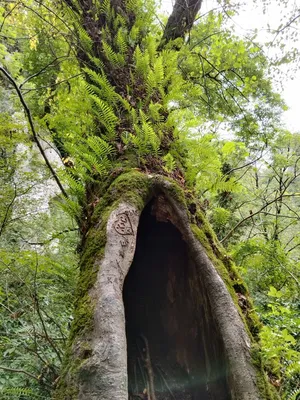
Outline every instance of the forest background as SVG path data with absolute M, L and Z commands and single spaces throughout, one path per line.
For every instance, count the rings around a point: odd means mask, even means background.
M 116 111 L 107 105 L 99 95 L 99 89 L 110 99 L 110 86 L 85 65 L 81 66 L 73 53 L 92 44 L 83 29 L 73 30 L 73 16 L 62 3 L 38 0 L 0 1 L 0 69 L 1 75 L 0 102 L 0 269 L 1 273 L 0 294 L 1 319 L 0 358 L 0 392 L 3 399 L 49 399 L 56 385 L 72 318 L 80 243 L 82 210 L 94 207 L 85 197 L 86 186 L 91 185 L 93 173 L 104 178 L 111 172 L 116 151 L 121 154 L 124 146 L 132 148 L 141 168 L 145 167 L 147 158 L 158 151 L 157 137 L 147 126 L 147 116 L 139 135 L 123 132 L 119 148 L 112 148 L 110 138 L 95 140 L 95 119 L 100 120 L 111 136 L 116 126 Z M 285 82 L 284 74 L 296 75 L 299 63 L 298 34 L 299 6 L 281 0 L 282 22 L 270 30 L 270 40 L 263 45 L 257 41 L 256 32 L 250 37 L 237 36 L 231 20 L 237 18 L 240 8 L 236 2 L 219 2 L 213 10 L 200 14 L 177 59 L 148 61 L 140 53 L 135 55 L 136 68 L 147 80 L 149 91 L 162 85 L 166 72 L 174 75 L 173 90 L 165 99 L 172 121 L 176 125 L 186 157 L 182 162 L 186 166 L 185 187 L 196 192 L 201 207 L 209 219 L 219 240 L 226 248 L 248 285 L 263 325 L 260 335 L 263 359 L 270 372 L 268 378 L 284 399 L 296 399 L 300 391 L 300 340 L 299 289 L 300 283 L 299 186 L 300 134 L 286 129 L 282 119 L 287 107 L 277 91 Z M 148 1 L 145 6 L 153 31 L 147 42 L 148 58 L 154 57 L 156 42 L 166 18 L 154 2 Z M 117 39 L 118 53 L 106 46 L 107 57 L 118 65 L 128 45 L 120 33 Z M 171 151 L 160 157 L 166 175 L 173 177 L 178 169 Z M 135 42 L 139 30 L 131 33 L 129 44 Z M 155 119 L 158 111 L 153 103 L 151 118 Z M 266 10 L 272 5 L 265 0 L 263 6 Z M 239 301 L 241 308 L 245 300 L 241 294 Z M 106 0 L 103 10 L 110 5 Z

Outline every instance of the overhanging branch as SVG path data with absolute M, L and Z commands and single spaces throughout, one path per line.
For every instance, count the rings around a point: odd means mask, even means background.
M 15 89 L 21 102 L 25 112 L 26 117 L 27 117 L 32 134 L 33 139 L 37 146 L 46 164 L 57 184 L 63 195 L 67 198 L 68 196 L 57 175 L 46 155 L 45 152 L 40 143 L 34 125 L 30 110 L 26 103 L 20 90 L 16 82 L 11 76 L 4 68 L 0 66 L 0 70 L 6 77 L 8 79 Z

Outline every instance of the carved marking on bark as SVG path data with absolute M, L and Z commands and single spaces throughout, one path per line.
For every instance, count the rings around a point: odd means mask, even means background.
M 124 279 L 124 271 L 122 269 L 118 260 L 116 260 L 116 264 L 117 264 L 120 275 L 121 280 L 123 283 Z
M 123 238 L 122 238 L 120 242 L 122 247 L 126 247 L 129 243 L 128 239 L 125 237 Z
M 121 235 L 123 236 L 128 235 L 132 235 L 134 234 L 130 218 L 129 217 L 129 212 L 125 212 L 117 215 L 117 220 L 114 222 L 113 226 L 116 232 Z M 121 243 L 123 246 L 122 242 Z

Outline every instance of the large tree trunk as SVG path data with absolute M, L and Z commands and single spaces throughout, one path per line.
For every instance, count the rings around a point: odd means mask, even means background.
M 131 172 L 118 176 L 96 208 L 93 219 L 93 223 L 86 240 L 82 257 L 78 298 L 69 351 L 56 399 L 109 400 L 124 400 L 141 398 L 154 400 L 189 399 L 224 399 L 254 400 L 271 397 L 268 386 L 251 352 L 256 345 L 253 336 L 258 331 L 245 290 L 232 264 L 216 241 L 213 233 L 195 203 L 187 203 L 183 191 L 175 183 L 160 176 Z M 239 299 L 243 300 L 243 310 L 238 306 Z
M 219 244 L 195 200 L 178 183 L 167 177 L 157 157 L 154 163 L 148 162 L 143 169 L 137 170 L 138 164 L 130 166 L 126 173 L 117 167 L 111 176 L 119 175 L 113 182 L 87 188 L 90 203 L 97 206 L 83 221 L 84 231 L 75 316 L 64 367 L 55 398 L 62 400 L 131 400 L 135 399 L 154 400 L 246 400 L 271 399 L 272 395 L 260 364 L 255 338 L 259 325 L 253 313 L 246 290 L 224 250 Z M 134 69 L 134 49 L 129 47 L 126 64 L 121 68 L 112 64 L 105 55 L 98 32 L 113 46 L 118 30 L 116 15 L 122 15 L 122 29 L 129 32 L 135 20 L 135 15 L 126 11 L 125 1 L 111 0 L 112 12 L 97 14 L 96 2 L 64 0 L 82 20 L 82 25 L 93 42 L 93 57 L 79 49 L 78 54 L 81 63 L 90 62 L 96 58 L 101 59 L 101 71 L 119 96 L 127 99 L 137 112 L 147 114 L 151 103 L 159 106 L 161 121 L 167 121 L 168 110 L 161 100 L 161 92 L 155 91 L 148 97 L 146 83 Z M 177 39 L 172 51 L 177 51 L 180 40 L 191 27 L 201 4 L 200 0 L 177 0 L 158 49 L 159 53 L 169 41 Z M 165 155 L 174 141 L 173 129 L 162 123 L 160 152 Z M 118 132 L 129 131 L 134 137 L 137 125 L 130 126 L 130 120 L 125 110 L 119 117 Z M 116 136 L 116 147 L 123 145 L 121 136 Z M 128 87 L 131 77 L 135 79 L 129 96 Z M 185 172 L 177 169 L 177 179 Z M 126 159 L 126 149 L 119 157 Z M 168 94 L 168 81 L 163 89 Z

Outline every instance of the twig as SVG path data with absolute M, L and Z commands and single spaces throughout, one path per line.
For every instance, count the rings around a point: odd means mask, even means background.
M 22 89 L 27 92 L 24 92 L 25 95 L 29 93 L 30 92 L 39 90 L 44 89 L 51 88 L 59 85 L 65 82 L 69 82 L 69 80 L 76 78 L 79 76 L 81 76 L 85 74 L 83 73 L 79 73 L 67 78 L 60 81 L 49 85 L 41 86 L 34 88 L 24 88 Z
M 62 359 L 60 354 L 59 351 L 54 344 L 52 339 L 49 337 L 41 311 L 39 304 L 39 300 L 37 290 L 36 282 L 37 274 L 38 261 L 37 259 L 36 264 L 33 286 L 34 288 L 34 302 L 37 313 L 42 325 L 45 336 L 45 338 L 52 348 L 53 350 L 56 354 L 60 362 L 62 362 Z
M 66 59 L 70 58 L 68 55 L 67 56 L 63 56 L 57 57 L 49 63 L 42 68 L 37 72 L 27 78 L 19 85 L 19 89 L 21 89 L 23 85 L 29 81 L 30 80 L 37 76 L 38 76 L 42 73 L 48 68 L 54 66 L 54 63 L 58 63 L 56 62 L 61 59 Z
M 10 208 L 11 210 L 17 197 L 17 192 L 16 185 L 14 182 L 14 194 L 11 201 L 10 202 L 7 207 L 5 213 L 0 229 L 0 237 L 3 232 L 7 224 L 8 216 L 9 216 Z
M 4 17 L 0 28 L 0 32 L 1 32 L 4 25 L 6 19 L 15 9 L 15 8 L 19 7 L 17 6 L 23 2 L 20 1 L 16 3 L 8 12 Z
M 39 382 L 40 382 L 40 378 L 29 372 L 22 369 L 16 369 L 7 367 L 0 365 L 0 369 L 1 369 L 5 371 L 16 373 L 20 373 L 25 375 L 38 381 Z M 42 383 L 44 384 L 50 388 L 53 387 L 45 382 Z
M 278 35 L 287 28 L 289 28 L 293 22 L 295 22 L 300 16 L 300 14 L 298 14 L 289 21 L 281 28 L 276 31 L 276 34 L 272 41 L 272 45 L 273 44 Z
M 300 287 L 300 283 L 296 276 L 284 266 L 276 256 L 275 257 L 276 261 L 277 261 L 281 268 L 285 271 L 293 278 L 296 283 L 298 287 Z
M 78 228 L 70 228 L 54 234 L 48 239 L 42 242 L 32 242 L 27 240 L 20 234 L 22 241 L 26 243 L 27 244 L 34 246 L 43 246 L 51 242 L 51 241 L 56 239 L 60 236 L 66 233 L 77 231 L 78 231 Z
M 241 166 L 232 168 L 232 169 L 225 173 L 227 174 L 224 175 L 228 175 L 235 171 L 242 169 L 249 166 L 253 164 L 261 159 L 263 155 L 263 151 L 262 150 L 260 156 L 253 160 L 252 160 L 249 162 Z
M 230 238 L 237 228 L 241 226 L 243 224 L 248 220 L 252 218 L 260 213 L 266 208 L 270 205 L 283 198 L 284 197 L 291 197 L 295 196 L 300 195 L 300 194 L 296 193 L 294 194 L 281 194 L 274 199 L 268 202 L 257 211 L 251 214 L 240 221 L 220 240 L 220 243 L 224 243 L 225 242 Z

